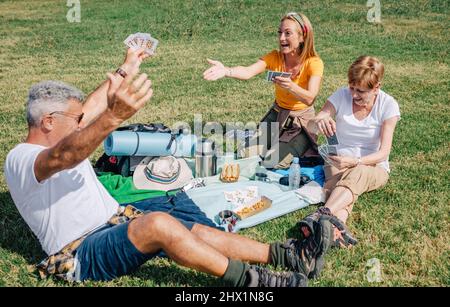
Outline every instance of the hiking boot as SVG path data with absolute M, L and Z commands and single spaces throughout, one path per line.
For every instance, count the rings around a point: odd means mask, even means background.
M 351 233 L 342 221 L 332 214 L 328 207 L 320 207 L 317 211 L 307 216 L 299 222 L 300 231 L 303 238 L 307 238 L 312 235 L 314 236 L 315 229 L 314 225 L 319 222 L 320 217 L 325 217 L 329 220 L 332 225 L 338 229 L 340 233 L 337 238 L 330 247 L 348 247 L 357 244 L 357 240 Z
M 268 269 L 257 266 L 252 265 L 247 272 L 250 280 L 247 285 L 249 287 L 306 287 L 308 279 L 305 275 L 300 273 L 294 272 L 274 272 Z
M 308 278 L 315 279 L 319 277 L 322 270 L 323 270 L 325 263 L 325 256 L 326 254 L 333 244 L 334 232 L 333 226 L 329 220 L 324 216 L 320 216 L 318 223 L 319 227 L 316 228 L 316 242 L 320 242 L 320 247 L 317 251 L 315 259 L 315 265 L 313 270 L 308 274 Z
M 313 230 L 311 235 L 305 238 L 299 240 L 295 239 L 289 239 L 282 247 L 287 249 L 287 254 L 288 268 L 297 272 L 303 273 L 310 278 L 317 278 L 324 267 L 324 257 L 331 245 L 333 237 L 333 231 L 332 224 L 327 220 L 318 218 L 318 222 L 312 223 Z
M 355 236 L 349 231 L 347 227 L 341 220 L 334 216 L 324 216 L 321 218 L 328 220 L 334 226 L 332 230 L 337 229 L 336 233 L 338 234 L 335 237 L 333 234 L 333 240 L 331 247 L 334 248 L 342 248 L 340 247 L 348 248 L 357 244 L 358 242 Z
M 303 237 L 303 238 L 307 238 L 311 235 L 314 235 L 314 224 L 317 223 L 322 215 L 329 215 L 331 216 L 332 214 L 329 208 L 323 206 L 318 208 L 315 212 L 307 216 L 302 220 L 298 222 L 300 229 L 300 231 Z

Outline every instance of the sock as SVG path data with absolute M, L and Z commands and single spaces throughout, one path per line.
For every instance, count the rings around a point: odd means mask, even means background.
M 278 242 L 277 242 L 270 244 L 270 248 L 271 264 L 275 267 L 287 268 L 288 260 L 287 262 L 287 257 L 286 252 L 287 254 L 287 249 L 282 247 L 282 243 Z
M 241 287 L 245 286 L 248 282 L 247 278 L 247 274 L 246 274 L 249 268 L 249 265 L 238 260 L 229 259 L 229 263 L 227 268 L 223 276 L 222 277 L 223 280 L 229 284 L 234 287 Z

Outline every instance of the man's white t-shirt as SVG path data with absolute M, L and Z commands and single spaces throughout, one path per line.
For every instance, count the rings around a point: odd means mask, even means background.
M 56 253 L 69 243 L 96 228 L 105 224 L 118 209 L 118 203 L 110 195 L 96 177 L 94 170 L 87 159 L 82 162 L 74 168 L 61 171 L 41 182 L 37 181 L 34 172 L 34 164 L 38 154 L 46 147 L 27 143 L 21 143 L 11 150 L 7 156 L 5 164 L 5 177 L 13 200 L 21 215 L 39 240 L 44 251 L 49 255 Z
M 351 93 L 348 87 L 343 87 L 338 90 L 328 98 L 336 110 L 336 133 L 339 143 L 337 147 L 339 156 L 349 156 L 357 158 L 365 156 L 376 152 L 380 149 L 381 133 L 381 128 L 385 120 L 389 119 L 396 116 L 400 117 L 399 105 L 393 97 L 380 90 L 373 107 L 369 115 L 361 121 L 355 118 L 353 111 L 353 103 Z M 389 172 L 388 157 L 386 160 L 378 164 Z

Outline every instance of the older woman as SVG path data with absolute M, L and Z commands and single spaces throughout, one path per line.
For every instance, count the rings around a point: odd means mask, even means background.
M 315 99 L 319 92 L 323 70 L 323 63 L 315 50 L 313 28 L 307 17 L 302 14 L 290 13 L 282 17 L 278 32 L 279 50 L 274 50 L 260 58 L 257 62 L 249 66 L 226 67 L 219 61 L 207 60 L 212 66 L 203 73 L 204 79 L 211 81 L 226 77 L 247 80 L 267 70 L 292 73 L 291 77 L 283 77 L 279 76 L 274 78 L 275 88 L 275 103 L 261 121 L 267 123 L 267 136 L 271 136 L 270 124 L 278 121 L 280 144 L 273 144 L 268 138 L 265 150 L 274 145 L 274 151 L 280 157 L 273 163 L 278 167 L 283 168 L 288 167 L 294 156 L 313 155 L 316 151 L 316 135 L 309 132 L 306 128 L 308 120 L 312 119 L 315 115 L 313 106 Z
M 356 244 L 356 241 L 343 226 L 347 220 L 357 199 L 362 193 L 378 189 L 385 185 L 388 181 L 390 169 L 388 160 L 392 145 L 394 132 L 397 122 L 401 118 L 398 104 L 394 98 L 381 90 L 381 83 L 384 73 L 384 66 L 377 58 L 368 56 L 360 56 L 350 67 L 348 73 L 348 86 L 341 88 L 331 95 L 312 123 L 318 131 L 329 137 L 336 135 L 338 140 L 337 151 L 338 155 L 329 155 L 324 167 L 326 179 L 325 188 L 328 196 L 325 206 L 301 222 L 301 229 L 304 235 L 308 236 L 313 224 L 321 215 L 332 216 L 342 232 L 335 232 L 340 244 L 349 245 Z

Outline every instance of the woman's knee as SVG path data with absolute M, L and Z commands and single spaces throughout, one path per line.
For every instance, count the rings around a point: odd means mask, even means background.
M 343 175 L 338 185 L 348 186 L 356 195 L 361 195 L 362 193 L 371 191 L 379 188 L 386 184 L 388 176 L 386 171 L 378 167 L 367 166 L 365 165 L 361 165 L 348 170 L 343 174 Z

